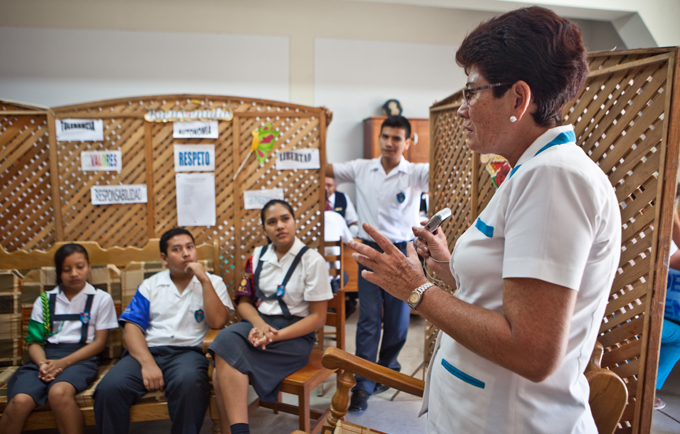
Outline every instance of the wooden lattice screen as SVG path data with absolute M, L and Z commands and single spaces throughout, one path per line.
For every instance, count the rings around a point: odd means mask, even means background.
M 298 219 L 298 237 L 311 248 L 322 248 L 324 197 L 322 175 L 325 169 L 276 171 L 274 152 L 310 148 L 319 149 L 322 166 L 325 159 L 325 113 L 323 109 L 278 102 L 234 97 L 202 95 L 164 95 L 113 100 L 47 109 L 0 101 L 0 244 L 7 250 L 47 249 L 56 241 L 97 241 L 102 247 L 125 246 L 144 246 L 148 240 L 177 225 L 177 217 L 173 144 L 215 144 L 215 187 L 217 224 L 212 227 L 189 227 L 198 243 L 219 240 L 221 258 L 220 269 L 228 288 L 233 291 L 243 268 L 243 262 L 255 246 L 265 244 L 265 238 L 261 230 L 259 210 L 244 210 L 243 192 L 247 190 L 282 188 Z M 218 139 L 173 139 L 173 123 L 147 122 L 144 117 L 148 110 L 204 110 L 217 108 L 233 111 L 234 117 L 229 121 L 219 121 Z M 92 205 L 90 195 L 91 186 L 147 184 L 148 204 L 112 205 Z M 56 141 L 55 119 L 103 119 L 104 140 L 100 142 Z M 270 123 L 281 133 L 263 167 L 252 156 L 237 178 L 233 178 L 239 166 L 251 151 L 252 130 Z M 82 151 L 118 150 L 122 152 L 122 172 L 85 172 L 80 169 Z
M 676 188 L 680 134 L 680 69 L 676 67 L 678 48 L 656 49 L 590 53 L 589 57 L 591 70 L 587 85 L 580 96 L 566 107 L 563 114 L 566 122 L 574 125 L 578 145 L 597 163 L 608 176 L 619 200 L 622 218 L 622 255 L 619 269 L 613 285 L 598 339 L 606 349 L 602 364 L 623 378 L 629 390 L 629 402 L 620 421 L 617 433 L 645 433 L 650 431 L 665 296 L 674 194 Z M 489 175 L 480 161 L 480 156 L 466 148 L 462 120 L 455 115 L 462 102 L 462 93 L 458 92 L 430 108 L 431 151 L 430 209 L 434 212 L 446 206 L 452 208 L 453 216 L 443 227 L 451 249 L 460 235 L 473 223 L 495 192 Z M 426 364 L 431 355 L 437 330 L 429 323 L 426 328 L 425 351 Z
M 50 186 L 53 181 L 52 167 L 49 163 L 54 149 L 49 142 L 48 109 L 7 101 L 0 101 L 0 231 L 2 238 L 2 245 L 12 250 L 20 248 L 31 249 L 35 248 L 46 249 L 56 240 L 54 205 L 52 199 L 52 191 Z

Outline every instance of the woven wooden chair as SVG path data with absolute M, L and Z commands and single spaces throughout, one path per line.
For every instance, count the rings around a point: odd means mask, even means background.
M 134 247 L 104 249 L 95 242 L 77 242 L 86 248 L 93 269 L 92 273 L 95 280 L 99 277 L 94 274 L 106 272 L 108 267 L 127 269 L 130 265 L 134 273 L 140 273 L 139 278 L 143 279 L 149 272 L 157 270 L 156 264 L 159 260 L 158 239 L 150 239 L 142 249 Z M 93 393 L 102 377 L 112 368 L 120 354 L 121 332 L 118 328 L 110 334 L 104 354 L 108 360 L 104 360 L 100 363 L 98 379 L 84 391 L 76 395 L 76 401 L 84 415 L 86 425 L 95 425 Z M 20 250 L 10 253 L 0 247 L 0 262 L 4 269 L 17 269 L 38 271 L 43 267 L 53 267 L 53 257 L 57 249 L 68 242 L 58 242 L 48 251 L 35 250 L 30 252 Z M 145 394 L 141 401 L 131 407 L 131 422 L 161 420 L 169 419 L 166 396 L 161 390 Z M 56 428 L 56 423 L 48 403 L 31 412 L 24 427 L 24 431 Z M 200 262 L 219 264 L 219 251 L 217 242 L 210 244 L 203 244 L 197 247 Z M 4 411 L 7 403 L 6 384 L 18 366 L 9 366 L 0 370 L 0 414 Z M 117 310 L 127 306 L 125 291 L 121 295 L 120 282 L 112 294 Z M 30 285 L 24 284 L 23 290 L 27 290 Z M 151 267 L 143 266 L 152 263 Z M 96 282 L 92 282 L 95 286 L 99 287 Z

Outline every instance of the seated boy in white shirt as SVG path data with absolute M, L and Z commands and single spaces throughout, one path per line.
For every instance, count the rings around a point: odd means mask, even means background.
M 172 433 L 199 433 L 209 401 L 208 361 L 202 352 L 201 343 L 210 328 L 221 329 L 234 309 L 225 285 L 220 277 L 207 273 L 200 263 L 192 234 L 183 228 L 175 228 L 163 234 L 160 240 L 161 261 L 168 268 L 144 280 L 118 321 L 124 329 L 127 349 L 123 357 L 101 381 L 95 392 L 95 417 L 99 434 L 128 433 L 131 407 L 148 391 L 165 389 L 172 426 Z

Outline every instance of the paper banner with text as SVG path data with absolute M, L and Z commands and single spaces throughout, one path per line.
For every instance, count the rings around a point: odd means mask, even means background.
M 105 205 L 124 204 L 147 203 L 147 189 L 145 184 L 134 184 L 132 185 L 118 185 L 96 186 L 91 187 L 91 199 L 93 205 Z
M 174 145 L 174 167 L 176 172 L 213 172 L 215 169 L 215 145 Z
M 280 151 L 276 153 L 276 170 L 282 170 L 307 169 L 320 169 L 319 149 L 299 149 L 298 150 Z
M 190 121 L 186 122 L 173 122 L 173 138 L 205 138 L 218 139 L 218 121 Z
M 215 179 L 214 173 L 189 174 L 181 173 L 175 174 L 176 180 L 178 226 L 214 226 L 216 222 Z
M 122 169 L 122 152 L 119 150 L 114 150 L 110 151 L 85 151 L 81 152 L 81 169 L 84 171 L 116 171 L 120 172 Z
M 244 208 L 247 210 L 258 209 L 262 209 L 265 204 L 271 200 L 274 199 L 284 200 L 284 193 L 283 189 L 271 189 L 269 190 L 252 190 L 244 191 Z
M 55 121 L 56 127 L 56 136 L 58 141 L 103 141 L 103 121 L 100 119 L 58 119 Z

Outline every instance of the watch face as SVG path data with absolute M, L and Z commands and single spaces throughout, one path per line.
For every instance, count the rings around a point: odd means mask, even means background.
M 413 292 L 415 293 L 411 293 L 409 297 L 409 302 L 413 304 L 417 303 L 420 297 L 420 294 Z

